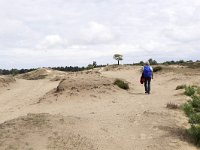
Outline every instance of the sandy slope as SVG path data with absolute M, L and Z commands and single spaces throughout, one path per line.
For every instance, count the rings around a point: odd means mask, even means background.
M 170 110 L 166 108 L 166 103 L 171 102 L 181 104 L 185 102 L 187 97 L 181 95 L 182 91 L 175 91 L 176 86 L 184 83 L 191 84 L 199 84 L 200 80 L 199 72 L 191 72 L 191 70 L 181 73 L 176 70 L 156 74 L 152 83 L 152 91 L 151 95 L 145 95 L 143 87 L 139 82 L 140 72 L 140 67 L 127 67 L 119 69 L 101 69 L 99 73 L 91 72 L 68 74 L 65 75 L 66 80 L 59 85 L 59 81 L 50 81 L 49 79 L 35 80 L 31 80 L 17 79 L 16 83 L 0 89 L 0 104 L 1 110 L 0 123 L 0 149 L 30 149 L 43 150 L 47 149 L 62 150 L 68 149 L 79 150 L 91 150 L 95 149 L 104 150 L 170 150 L 174 149 L 185 150 L 193 150 L 197 149 L 186 141 L 184 137 L 184 129 L 188 127 L 187 120 L 182 111 L 178 110 Z M 127 91 L 122 90 L 110 84 L 116 78 L 120 78 L 129 82 L 131 89 Z M 64 89 L 56 93 L 57 85 Z
M 0 89 L 0 107 L 1 105 L 0 113 L 2 114 L 0 117 L 0 122 L 2 122 L 8 120 L 9 118 L 13 118 L 17 117 L 22 113 L 23 115 L 23 109 L 32 105 L 37 102 L 37 100 L 47 92 L 53 88 L 57 86 L 58 82 L 49 82 L 49 80 L 37 80 L 33 81 L 20 79 L 17 79 L 17 82 L 14 84 L 10 84 L 12 85 Z
M 10 76 L 0 76 L 0 88 L 5 87 L 15 82 L 16 80 L 15 81 L 14 77 Z

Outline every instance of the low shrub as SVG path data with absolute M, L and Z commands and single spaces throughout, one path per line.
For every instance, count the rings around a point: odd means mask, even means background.
M 192 125 L 190 129 L 188 131 L 189 135 L 193 138 L 191 139 L 194 139 L 196 145 L 199 146 L 200 146 L 200 125 Z
M 122 80 L 118 79 L 117 78 L 114 82 L 114 85 L 116 85 L 120 88 L 127 90 L 129 89 L 129 87 L 128 83 L 127 83 Z
M 198 87 L 197 90 L 197 94 L 200 95 L 200 87 Z
M 194 109 L 191 103 L 187 102 L 189 103 L 185 103 L 183 106 L 183 109 L 186 115 L 189 116 L 190 116 L 190 115 L 195 113 Z
M 161 66 L 157 66 L 153 68 L 153 72 L 158 72 L 162 70 L 163 68 Z
M 176 90 L 185 89 L 186 87 L 186 85 L 178 85 L 176 88 Z
M 185 94 L 191 97 L 191 100 L 183 105 L 183 109 L 185 113 L 189 118 L 189 122 L 192 128 L 188 129 L 188 132 L 191 137 L 195 142 L 197 146 L 200 146 L 200 95 L 198 93 L 199 87 L 197 86 L 189 86 L 185 88 Z
M 200 122 L 200 114 L 198 113 L 194 113 L 190 115 L 189 118 L 189 123 L 193 125 L 194 124 L 199 124 Z
M 195 93 L 195 88 L 191 86 L 187 86 L 185 89 L 185 95 L 190 96 L 194 95 Z
M 191 96 L 192 100 L 191 103 L 194 108 L 200 108 L 200 96 L 194 95 Z
M 198 113 L 200 112 L 200 96 L 193 95 L 191 98 L 192 98 L 192 100 L 188 102 L 183 105 L 183 109 L 187 116 L 190 116 L 191 114 Z

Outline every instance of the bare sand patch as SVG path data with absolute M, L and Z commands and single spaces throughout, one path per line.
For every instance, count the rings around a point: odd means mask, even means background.
M 69 149 L 78 150 L 95 150 L 96 148 L 92 143 L 92 139 L 88 138 L 80 133 L 79 130 L 81 130 L 81 124 L 85 123 L 80 118 L 71 116 L 65 117 L 59 115 L 41 114 L 28 114 L 27 116 L 23 116 L 12 120 L 7 121 L 1 124 L 0 125 L 0 149 L 4 149 L 9 150 L 18 149 L 22 150 L 23 149 L 34 150 L 32 149 L 49 150 L 65 150 Z

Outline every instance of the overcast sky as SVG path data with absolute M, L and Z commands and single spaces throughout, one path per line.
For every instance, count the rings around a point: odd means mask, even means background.
M 98 64 L 117 63 L 112 59 L 114 53 L 119 53 L 124 55 L 124 59 L 123 63 L 130 63 L 137 62 L 141 60 L 146 61 L 149 57 L 160 61 L 186 59 L 191 59 L 195 60 L 199 59 L 200 53 L 200 0 L 107 0 L 0 0 L 0 68 L 26 68 L 48 66 L 57 66 L 76 65 L 83 66 L 88 64 L 95 60 Z

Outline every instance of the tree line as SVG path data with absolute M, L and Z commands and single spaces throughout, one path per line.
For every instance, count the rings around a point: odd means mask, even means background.
M 95 68 L 107 66 L 105 65 L 97 65 L 95 61 L 91 64 L 90 64 L 86 67 L 71 66 L 59 67 L 49 67 L 47 68 L 60 71 L 71 72 L 75 72 L 87 70 Z M 32 68 L 30 69 L 9 69 L 11 70 L 5 69 L 0 69 L 0 75 L 14 75 L 26 73 L 39 69 L 37 68 Z
M 188 61 L 183 60 L 173 61 L 175 60 L 169 61 L 164 61 L 166 62 L 159 63 L 155 60 L 151 58 L 151 59 L 148 60 L 151 65 L 186 65 L 196 63 L 200 63 L 200 61 L 199 60 L 195 61 L 190 60 Z M 142 61 L 138 62 L 140 63 L 133 63 L 133 65 L 143 65 L 146 63 Z
M 21 74 L 36 70 L 37 69 L 32 68 L 30 69 L 9 69 L 11 70 L 5 69 L 0 69 L 0 75 L 14 75 Z
M 72 66 L 58 67 L 47 67 L 50 69 L 62 71 L 69 72 L 75 72 L 87 70 L 100 67 L 104 67 L 107 65 L 97 65 L 96 61 L 92 61 L 94 62 L 85 67 Z M 162 63 L 159 63 L 155 60 L 151 58 L 148 60 L 151 65 L 169 65 L 186 65 L 191 64 L 192 66 L 195 62 L 191 60 L 187 61 L 182 60 L 174 61 L 175 60 L 170 61 L 166 61 Z M 5 69 L 0 69 L 0 75 L 15 75 L 20 74 L 27 73 L 31 71 L 37 70 L 37 68 L 33 68 L 29 69 L 9 69 L 11 70 Z M 119 61 L 123 60 L 123 56 L 119 54 L 118 56 L 118 54 L 113 57 L 116 61 L 117 59 L 117 64 L 119 64 Z M 130 65 L 142 65 L 142 66 L 146 63 L 142 61 L 141 61 L 137 63 L 129 64 Z M 200 63 L 200 61 L 199 60 L 195 61 Z

